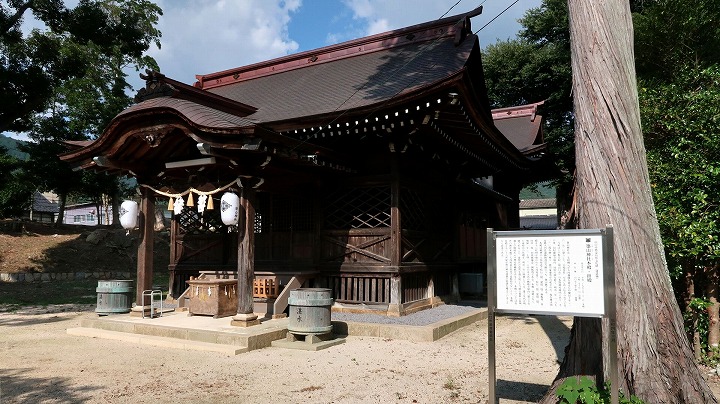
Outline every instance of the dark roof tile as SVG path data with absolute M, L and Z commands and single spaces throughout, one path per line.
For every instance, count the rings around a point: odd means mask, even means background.
M 454 46 L 452 37 L 443 37 L 431 42 L 416 43 L 374 51 L 324 63 L 312 64 L 298 68 L 208 89 L 213 93 L 247 104 L 258 106 L 258 111 L 250 116 L 259 122 L 271 122 L 330 113 L 383 103 L 400 93 L 409 92 L 434 84 L 461 70 L 465 65 L 476 41 L 475 36 L 467 38 L 458 48 Z
M 122 112 L 118 117 L 142 110 L 171 110 L 181 115 L 194 124 L 199 126 L 226 129 L 242 127 L 252 125 L 254 121 L 227 113 L 190 101 L 176 98 L 166 97 L 157 97 L 133 105 Z

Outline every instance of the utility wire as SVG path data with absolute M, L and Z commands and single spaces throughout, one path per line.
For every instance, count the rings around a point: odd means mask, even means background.
M 462 0 L 458 0 L 455 4 L 448 9 L 443 15 L 438 18 L 439 19 L 441 19 L 447 15 L 453 8 L 459 4 Z
M 508 10 L 514 5 L 520 1 L 518 0 L 516 0 L 512 3 L 496 16 L 476 31 L 475 31 L 476 36 L 478 32 L 486 27 L 494 21 Z
M 320 133 L 329 126 L 333 124 L 348 112 L 348 110 L 344 110 L 328 122 L 319 125 L 316 131 L 307 135 L 306 138 L 292 148 L 291 151 L 293 151 L 304 144 L 308 142 L 311 138 Z M 428 50 L 440 40 L 440 36 L 425 46 L 422 50 L 401 66 L 393 71 L 383 82 L 386 82 L 393 78 L 397 73 L 401 71 Z M 409 84 L 399 90 L 381 104 L 368 113 L 363 119 L 367 119 L 383 107 L 408 87 Z M 516 0 L 475 32 L 475 35 L 507 11 L 520 1 Z M 357 89 L 332 111 L 336 112 L 349 101 L 358 93 L 364 89 L 365 85 Z M 448 9 L 438 20 L 444 17 L 463 0 L 458 0 L 455 4 Z M 487 0 L 484 0 L 480 5 L 482 6 Z
M 387 82 L 391 79 L 398 73 L 424 53 L 440 40 L 440 36 L 428 44 L 423 49 L 401 66 L 393 71 L 388 77 L 383 79 L 383 82 Z M 293 151 L 307 142 L 313 136 L 322 132 L 322 130 L 334 123 L 347 113 L 349 111 L 345 110 L 326 123 L 321 124 L 316 132 L 310 134 L 303 140 L 292 148 L 291 151 Z M 336 112 L 356 95 L 366 87 L 367 83 L 357 89 L 332 111 Z M 368 113 L 364 119 L 366 119 L 394 98 L 398 94 L 406 89 L 408 85 L 406 85 L 379 106 Z M 458 0 L 455 4 L 448 9 L 439 19 L 441 19 L 450 12 L 453 8 L 459 4 L 462 0 Z

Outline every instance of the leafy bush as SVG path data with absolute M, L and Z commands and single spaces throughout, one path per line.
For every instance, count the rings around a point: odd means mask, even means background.
M 605 404 L 611 402 L 611 397 L 609 383 L 605 384 L 604 388 L 598 389 L 593 380 L 585 376 L 580 377 L 572 377 L 567 379 L 560 385 L 556 391 L 556 395 L 558 398 L 558 404 Z M 619 393 L 619 404 L 645 404 L 642 400 L 633 395 L 629 399 L 624 397 L 623 393 Z

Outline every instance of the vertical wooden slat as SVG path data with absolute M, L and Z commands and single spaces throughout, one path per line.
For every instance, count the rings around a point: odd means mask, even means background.
M 358 281 L 358 290 L 357 301 L 361 301 L 365 300 L 364 297 L 365 287 L 364 289 L 365 279 L 363 278 L 359 278 Z
M 347 288 L 346 284 L 347 278 L 343 277 L 340 277 L 341 287 L 340 294 L 340 298 L 344 300 L 348 299 L 347 298 Z

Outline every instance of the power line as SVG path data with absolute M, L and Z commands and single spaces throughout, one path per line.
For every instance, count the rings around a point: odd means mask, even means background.
M 520 1 L 518 0 L 516 0 L 512 3 L 496 16 L 493 18 L 474 33 L 475 34 L 477 35 L 478 32 L 486 27 L 491 23 L 494 21 L 508 10 L 514 5 Z
M 395 70 L 386 78 L 383 79 L 383 83 L 389 80 L 433 46 L 437 42 L 442 38 L 438 37 L 429 44 L 426 45 L 422 50 L 401 66 Z M 345 110 L 326 123 L 321 124 L 316 132 L 309 135 L 298 144 L 294 146 L 291 150 L 294 150 L 306 143 L 313 135 L 321 133 L 325 127 L 331 125 L 347 113 L 349 111 Z M 364 89 L 366 85 L 363 85 L 357 89 L 348 97 L 337 106 L 332 112 L 336 112 L 349 101 L 358 93 Z M 407 87 L 407 85 L 396 93 L 382 103 L 382 104 L 371 111 L 364 117 L 366 119 L 376 112 L 390 101 Z M 450 12 L 453 8 L 463 1 L 459 0 L 437 19 L 441 19 Z
M 462 0 L 458 0 L 455 4 L 448 9 L 443 15 L 438 18 L 439 19 L 441 19 L 447 15 L 453 8 L 459 4 Z

